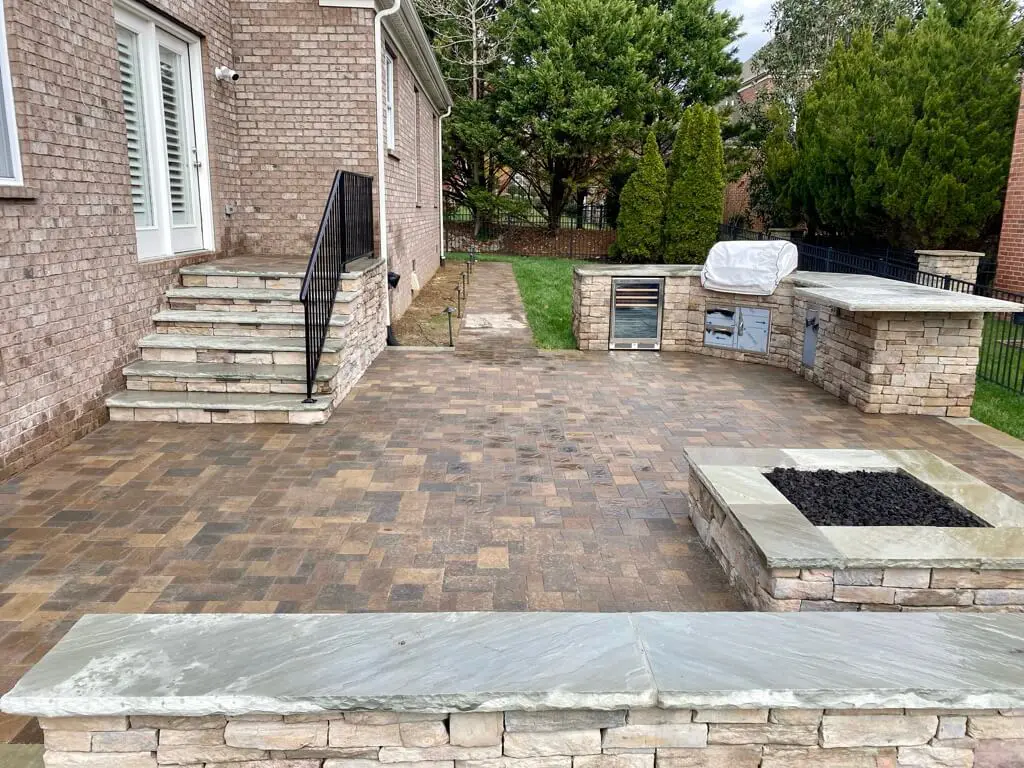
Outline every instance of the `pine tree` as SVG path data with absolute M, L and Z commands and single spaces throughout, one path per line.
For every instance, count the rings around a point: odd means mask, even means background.
M 666 171 L 654 133 L 650 132 L 646 140 L 642 157 L 637 168 L 623 189 L 620 200 L 620 210 L 618 215 L 617 238 L 612 250 L 612 256 L 627 262 L 641 263 L 658 261 L 660 256 L 661 234 L 666 192 Z
M 797 126 L 797 184 L 810 224 L 842 235 L 876 239 L 910 247 L 975 246 L 998 222 L 1008 173 L 1019 94 L 1021 24 L 1014 19 L 1015 4 L 998 0 L 939 0 L 929 3 L 920 22 L 905 20 L 879 41 L 866 32 L 834 50 L 820 78 L 808 92 Z
M 665 262 L 700 264 L 704 262 L 712 245 L 716 242 L 723 212 L 725 180 L 724 154 L 718 117 L 711 108 L 695 106 L 686 111 L 692 112 L 689 122 L 685 121 L 676 140 L 680 164 L 668 193 L 664 232 Z

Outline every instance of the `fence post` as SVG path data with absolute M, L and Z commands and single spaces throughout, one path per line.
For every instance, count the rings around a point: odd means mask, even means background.
M 832 260 L 832 252 L 833 250 L 831 246 L 829 246 L 826 251 L 825 266 L 825 272 L 831 272 Z

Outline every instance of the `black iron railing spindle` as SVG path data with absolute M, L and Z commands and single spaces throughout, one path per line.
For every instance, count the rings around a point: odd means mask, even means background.
M 329 330 L 340 281 L 350 261 L 373 254 L 373 237 L 372 178 L 349 172 L 337 171 L 334 178 L 301 288 L 300 297 L 304 307 L 305 333 L 306 402 L 315 402 L 316 378 L 325 343 L 329 335 Z

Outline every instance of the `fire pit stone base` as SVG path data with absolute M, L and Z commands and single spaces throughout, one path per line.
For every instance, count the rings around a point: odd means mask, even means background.
M 817 450 L 699 448 L 687 452 L 690 465 L 690 517 L 700 537 L 745 600 L 753 609 L 767 611 L 850 611 L 863 610 L 1024 611 L 1024 505 L 934 455 L 923 451 Z M 764 477 L 764 473 L 778 467 L 809 469 L 905 471 L 985 520 L 992 528 L 944 528 L 920 526 L 815 526 Z

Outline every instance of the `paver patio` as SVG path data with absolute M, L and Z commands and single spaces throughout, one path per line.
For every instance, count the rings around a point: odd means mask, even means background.
M 735 610 L 742 606 L 700 543 L 686 516 L 685 446 L 905 447 L 929 449 L 1017 498 L 1024 498 L 1024 458 L 938 418 L 867 416 L 785 371 L 694 356 L 644 353 L 547 353 L 479 342 L 455 351 L 386 350 L 326 426 L 109 424 L 0 487 L 0 692 L 5 691 L 86 612 L 281 612 L 495 610 Z M 475 285 L 507 290 L 505 278 L 480 266 Z M 0 721 L 0 740 L 11 737 L 24 723 Z

